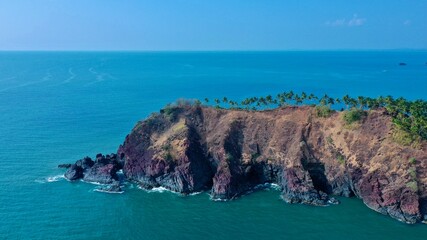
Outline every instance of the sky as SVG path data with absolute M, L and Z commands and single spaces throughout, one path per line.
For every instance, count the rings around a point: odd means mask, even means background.
M 427 49 L 427 0 L 354 0 L 350 1 L 310 0 L 0 0 L 0 50 L 89 50 L 99 51 L 108 50 L 171 51 L 262 50 L 308 50 L 395 49 Z

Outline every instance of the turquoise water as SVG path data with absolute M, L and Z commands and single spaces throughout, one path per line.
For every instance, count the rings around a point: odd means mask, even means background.
M 0 239 L 218 239 L 421 239 L 427 235 L 427 225 L 408 226 L 369 210 L 358 199 L 342 199 L 342 205 L 324 208 L 284 204 L 275 190 L 257 192 L 232 202 L 212 202 L 206 193 L 185 197 L 166 192 L 147 192 L 130 185 L 124 194 L 117 195 L 94 192 L 95 185 L 81 182 L 69 183 L 59 176 L 64 172 L 56 168 L 59 163 L 72 162 L 86 155 L 94 156 L 98 152 L 114 152 L 135 123 L 166 104 L 178 98 L 220 98 L 224 96 L 237 99 L 276 93 L 287 90 L 312 92 L 319 95 L 325 93 L 338 97 L 346 94 L 371 96 L 388 95 L 427 99 L 427 51 L 396 51 L 372 52 L 278 52 L 146 53 L 129 52 L 115 53 L 87 52 L 0 52 L 0 197 Z M 398 66 L 398 62 L 406 62 L 408 66 Z

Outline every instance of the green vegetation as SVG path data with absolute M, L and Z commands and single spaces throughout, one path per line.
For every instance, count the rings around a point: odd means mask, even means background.
M 365 118 L 367 114 L 367 112 L 361 109 L 359 109 L 353 108 L 349 110 L 344 112 L 343 117 L 344 122 L 349 125 L 355 122 L 358 122 Z
M 416 192 L 418 192 L 418 186 L 417 181 L 413 181 L 415 180 L 409 182 L 405 185 L 413 191 Z
M 416 167 L 412 166 L 414 167 L 410 167 L 409 169 L 409 173 L 412 179 L 415 180 L 416 180 Z
M 422 100 L 417 100 L 412 102 L 408 101 L 403 98 L 399 98 L 395 100 L 391 98 L 387 100 L 391 103 L 385 106 L 387 111 L 393 118 L 393 122 L 396 127 L 401 130 L 410 134 L 412 142 L 417 141 L 417 138 L 427 139 L 427 102 Z
M 166 144 L 162 146 L 161 149 L 165 151 L 170 151 L 172 148 L 170 144 Z
M 341 154 L 339 153 L 337 156 L 337 161 L 341 164 L 345 164 L 345 157 Z
M 171 153 L 169 152 L 171 151 L 167 151 L 167 153 L 166 151 L 163 157 L 166 162 L 172 162 L 173 161 L 173 157 Z
M 260 153 L 256 152 L 258 153 L 255 153 L 251 154 L 251 161 L 252 163 L 256 161 L 256 160 L 260 155 Z
M 327 118 L 331 116 L 334 111 L 328 106 L 324 105 L 320 105 L 315 107 L 316 115 L 319 117 Z
M 169 104 L 165 106 L 160 112 L 166 116 L 170 121 L 175 121 L 177 116 L 179 112 L 179 108 L 172 104 Z
M 168 104 L 162 109 L 161 108 L 160 113 L 165 115 L 171 122 L 175 121 L 177 117 L 182 110 L 182 107 L 189 106 L 199 106 L 202 104 L 200 100 L 196 99 L 191 100 L 185 99 L 178 99 L 176 102 Z M 205 101 L 207 100 L 209 99 L 205 99 Z
M 406 184 L 406 186 L 415 192 L 419 191 L 418 190 L 418 186 L 417 179 L 416 167 L 415 166 L 411 166 L 408 170 L 411 181 Z M 415 159 L 413 158 L 411 158 L 410 161 L 411 163 L 411 159 L 413 159 L 415 163 Z
M 412 165 L 416 164 L 416 159 L 412 157 L 410 158 L 409 159 L 409 163 Z
M 173 160 L 173 155 L 171 154 L 172 146 L 170 144 L 166 144 L 161 147 L 161 148 L 164 152 L 163 155 L 163 159 L 167 162 L 172 162 Z
M 359 96 L 355 98 L 346 95 L 341 98 L 333 98 L 325 94 L 320 98 L 312 94 L 308 94 L 304 92 L 296 93 L 291 91 L 280 93 L 275 96 L 270 95 L 258 97 L 250 97 L 238 102 L 225 97 L 221 99 L 217 98 L 211 101 L 207 98 L 203 99 L 205 104 L 213 103 L 215 107 L 219 109 L 224 108 L 240 110 L 252 111 L 272 109 L 285 106 L 295 106 L 306 105 L 315 106 L 316 113 L 318 117 L 328 117 L 335 111 L 332 109 L 341 109 L 344 113 L 344 121 L 349 124 L 362 120 L 366 117 L 368 110 L 383 109 L 385 113 L 391 116 L 395 128 L 395 132 L 393 138 L 399 143 L 405 145 L 413 145 L 421 141 L 422 139 L 427 140 L 427 101 L 421 100 L 410 101 L 401 97 L 396 99 L 390 96 L 374 98 Z M 198 100 L 187 100 L 179 99 L 176 103 L 166 106 L 162 111 L 173 119 L 176 114 L 173 108 L 183 106 L 198 106 L 203 103 Z
M 392 136 L 392 138 L 393 140 L 401 145 L 406 146 L 413 145 L 413 144 L 418 142 L 419 136 L 410 135 L 412 134 L 399 128 L 397 128 L 393 131 Z

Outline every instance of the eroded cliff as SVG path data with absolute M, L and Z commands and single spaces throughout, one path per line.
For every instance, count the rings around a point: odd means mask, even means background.
M 423 141 L 418 148 L 401 146 L 393 141 L 391 135 L 393 126 L 390 117 L 382 110 L 371 110 L 363 121 L 349 126 L 342 121 L 342 112 L 336 112 L 326 118 L 317 117 L 313 107 L 284 107 L 273 110 L 259 111 L 229 110 L 198 106 L 177 106 L 162 110 L 160 114 L 155 114 L 137 124 L 119 148 L 114 161 L 124 162 L 123 171 L 128 180 L 136 182 L 146 189 L 160 186 L 185 194 L 206 190 L 210 191 L 214 199 L 233 199 L 264 183 L 277 183 L 282 190 L 282 197 L 286 202 L 319 205 L 325 205 L 336 202 L 331 196 L 354 196 L 362 199 L 367 206 L 379 212 L 408 223 L 422 221 L 427 211 L 427 144 Z

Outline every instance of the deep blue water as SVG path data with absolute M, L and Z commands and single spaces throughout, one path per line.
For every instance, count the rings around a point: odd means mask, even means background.
M 427 99 L 427 51 L 385 51 L 351 52 L 331 52 L 116 52 L 0 52 L 0 239 L 207 239 L 423 239 L 427 234 L 427 225 L 408 226 L 369 210 L 358 199 L 342 199 L 342 205 L 324 208 L 285 204 L 279 197 L 279 192 L 273 190 L 257 192 L 232 202 L 212 202 L 206 193 L 188 197 L 183 197 L 170 193 L 146 192 L 130 185 L 124 194 L 117 195 L 94 192 L 95 185 L 81 182 L 70 183 L 59 177 L 63 172 L 55 167 L 60 163 L 72 162 L 86 155 L 93 156 L 99 152 L 114 152 L 137 121 L 178 98 L 221 98 L 225 96 L 239 100 L 246 97 L 273 94 L 289 90 L 311 92 L 320 95 L 325 93 L 337 97 L 347 94 L 371 96 L 386 95 L 401 96 L 411 99 Z M 406 62 L 408 66 L 398 66 L 398 62 Z

